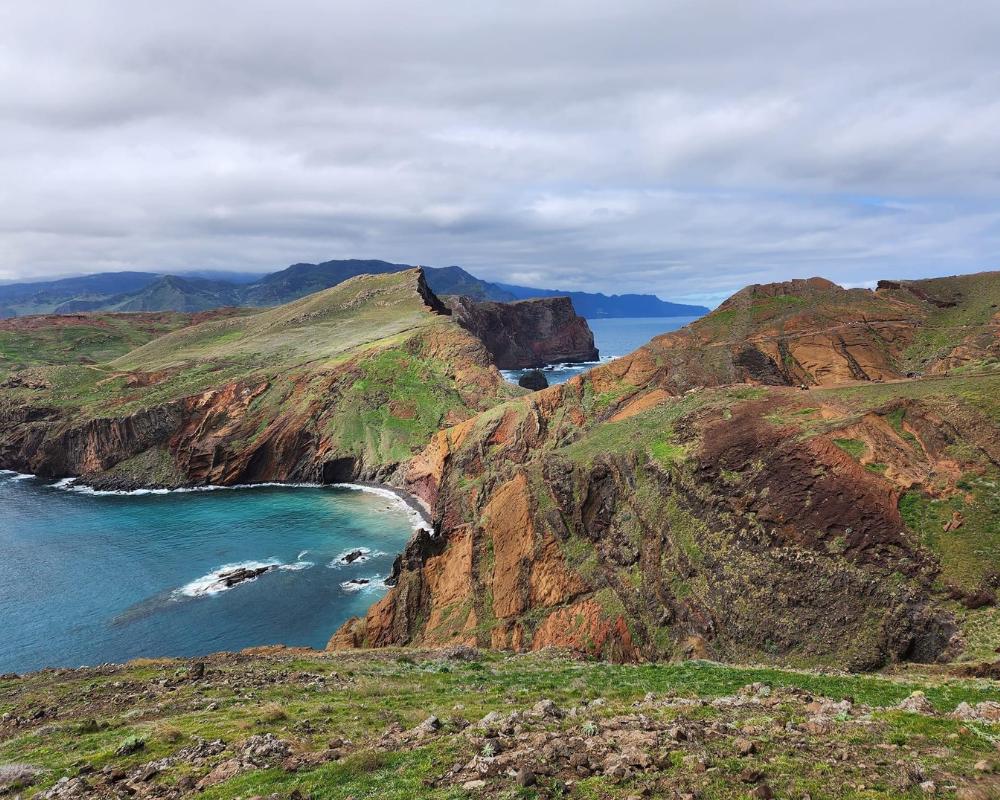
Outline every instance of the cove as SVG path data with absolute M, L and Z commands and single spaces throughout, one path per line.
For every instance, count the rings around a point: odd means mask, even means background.
M 0 471 L 0 673 L 124 661 L 136 657 L 186 656 L 272 644 L 321 648 L 344 620 L 362 613 L 385 592 L 384 579 L 414 530 L 415 514 L 394 498 L 340 487 L 260 487 L 206 491 L 105 495 L 69 490 L 45 480 Z M 219 577 L 242 568 L 258 575 L 228 587 Z M 344 563 L 347 553 L 355 553 L 352 563 Z

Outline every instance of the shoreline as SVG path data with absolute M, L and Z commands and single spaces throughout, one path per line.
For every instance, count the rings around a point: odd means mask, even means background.
M 93 496 L 133 496 L 177 494 L 228 490 L 248 490 L 258 488 L 309 488 L 320 489 L 329 487 L 353 491 L 361 491 L 391 499 L 405 507 L 410 514 L 414 533 L 423 527 L 434 533 L 429 511 L 419 498 L 402 489 L 372 481 L 360 481 L 328 483 L 302 482 L 279 482 L 273 481 L 225 485 L 211 484 L 170 488 L 156 487 L 129 489 L 96 489 L 85 483 L 79 483 L 80 477 L 67 477 L 60 479 L 40 478 L 36 475 L 0 467 L 0 476 L 7 475 L 12 480 L 23 480 L 32 478 L 55 481 L 46 486 L 58 490 Z

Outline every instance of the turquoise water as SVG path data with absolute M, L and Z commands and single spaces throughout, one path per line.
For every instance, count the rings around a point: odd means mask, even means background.
M 275 643 L 321 647 L 345 619 L 364 612 L 386 590 L 381 580 L 413 532 L 414 515 L 393 498 L 340 488 L 260 488 L 120 496 L 87 494 L 55 488 L 49 482 L 0 472 L 0 673 L 52 666 L 75 666 L 125 660 L 141 656 L 184 656 Z M 253 580 L 220 591 L 213 574 L 227 565 L 267 563 L 276 567 Z M 355 548 L 368 548 L 366 557 L 346 566 L 337 557 Z M 367 578 L 372 582 L 360 587 L 347 581 Z
M 678 329 L 694 321 L 700 317 L 672 317 L 668 318 L 612 318 L 588 319 L 588 323 L 594 334 L 595 344 L 602 360 L 596 362 L 586 362 L 578 364 L 558 364 L 550 365 L 543 370 L 550 384 L 561 383 L 592 368 L 596 365 L 628 354 L 645 344 L 651 339 L 663 333 Z M 515 383 L 524 374 L 525 370 L 506 370 L 502 372 L 507 379 Z

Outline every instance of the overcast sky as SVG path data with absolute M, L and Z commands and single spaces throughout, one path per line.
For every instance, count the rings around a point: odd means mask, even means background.
M 130 268 L 269 270 L 294 262 L 359 257 L 433 265 L 459 264 L 485 279 L 605 292 L 654 292 L 667 299 L 716 300 L 746 284 L 815 274 L 857 286 L 878 278 L 948 274 L 998 267 L 1000 257 L 1000 2 L 789 0 L 785 2 L 554 1 L 436 2 L 271 2 L 34 0 L 0 3 L 0 279 L 33 278 Z

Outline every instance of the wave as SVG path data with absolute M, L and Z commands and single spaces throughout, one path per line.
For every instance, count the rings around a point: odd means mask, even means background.
M 396 492 L 387 488 L 362 484 L 348 483 L 335 483 L 329 485 L 335 488 L 358 491 L 379 496 L 392 501 L 395 505 L 399 506 L 401 510 L 405 510 L 410 520 L 412 527 L 416 530 L 430 527 L 423 513 L 415 508 Z
M 327 568 L 336 569 L 364 563 L 372 558 L 387 555 L 381 551 L 374 551 L 366 547 L 360 546 L 350 548 L 340 553 L 332 560 L 327 564 Z M 344 560 L 348 555 L 356 552 L 362 554 L 348 563 Z
M 16 472 L 18 471 L 3 469 L 5 470 L 0 470 L 0 477 L 3 477 L 10 481 L 20 481 L 36 477 L 33 474 Z
M 261 488 L 311 488 L 315 489 L 334 488 L 373 494 L 392 501 L 406 512 L 414 529 L 428 527 L 424 516 L 393 490 L 376 486 L 348 483 L 323 484 L 310 482 L 285 483 L 279 482 L 268 482 L 228 485 L 211 485 L 171 488 L 144 488 L 129 490 L 103 490 L 84 485 L 77 485 L 78 478 L 66 478 L 49 485 L 51 488 L 93 496 L 132 496 L 159 495 L 231 490 L 245 490 Z M 17 475 L 16 480 L 35 476 L 4 471 Z
M 286 564 L 275 558 L 264 560 L 250 560 L 225 564 L 209 573 L 194 580 L 176 590 L 172 594 L 173 599 L 191 598 L 215 595 L 244 584 L 256 581 L 260 576 L 272 570 L 298 571 L 309 568 L 314 566 L 314 562 L 299 560 L 290 564 Z M 223 576 L 236 570 L 265 570 L 258 575 L 244 579 L 233 585 L 228 585 Z
M 381 575 L 375 575 L 357 579 L 353 579 L 340 583 L 340 587 L 343 591 L 353 593 L 381 590 L 385 588 L 384 580 Z M 365 583 L 358 583 L 357 580 L 365 581 Z
M 131 490 L 103 490 L 84 485 L 78 486 L 74 483 L 64 484 L 64 480 L 50 486 L 51 487 L 93 496 L 131 496 L 177 494 L 230 490 L 243 490 L 261 488 L 323 488 L 323 485 L 316 483 L 292 483 L 270 482 L 229 485 L 208 485 L 189 487 L 167 488 L 143 488 Z M 75 481 L 78 479 L 63 479 Z

